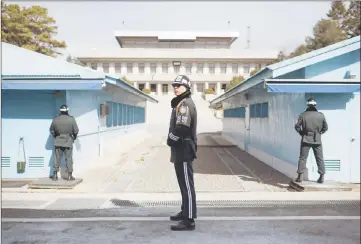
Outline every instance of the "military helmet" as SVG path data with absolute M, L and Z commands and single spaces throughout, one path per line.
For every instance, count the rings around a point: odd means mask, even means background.
M 314 101 L 314 97 L 313 99 L 312 97 L 308 99 L 307 102 L 307 106 L 316 106 L 317 104 L 315 100 Z
M 172 86 L 173 85 L 175 84 L 184 85 L 186 88 L 191 89 L 191 82 L 189 78 L 187 76 L 183 75 L 178 75 L 173 82 Z
M 69 109 L 67 105 L 63 105 L 60 107 L 60 111 L 63 112 L 68 112 L 69 110 Z

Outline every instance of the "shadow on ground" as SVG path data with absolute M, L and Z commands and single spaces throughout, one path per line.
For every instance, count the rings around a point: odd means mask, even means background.
M 291 179 L 259 160 L 222 138 L 220 132 L 215 133 L 203 133 L 198 135 L 198 140 L 203 146 L 198 147 L 197 158 L 194 163 L 194 173 L 202 174 L 221 175 L 236 175 L 243 181 L 251 181 L 274 186 L 278 188 L 288 188 L 288 185 Z

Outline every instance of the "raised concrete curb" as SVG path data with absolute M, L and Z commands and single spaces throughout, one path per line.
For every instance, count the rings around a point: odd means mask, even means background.
M 114 199 L 127 204 L 147 202 L 151 205 L 153 201 L 155 206 L 165 204 L 172 206 L 176 203 L 180 203 L 181 198 L 180 193 L 122 193 L 116 194 L 110 193 L 86 194 L 79 194 L 35 193 L 31 194 L 21 193 L 2 193 L 2 209 L 32 209 L 55 210 L 69 210 L 92 209 L 105 209 L 118 207 L 114 203 Z M 267 206 L 267 201 L 270 201 L 282 204 L 302 202 L 307 202 L 313 204 L 320 202 L 323 204 L 334 201 L 339 202 L 350 202 L 360 201 L 360 192 L 340 192 L 336 193 L 310 192 L 277 192 L 255 193 L 248 192 L 230 193 L 197 193 L 197 203 L 201 204 L 205 202 L 211 202 L 217 204 L 217 202 L 230 205 L 240 203 L 252 204 L 252 202 L 260 202 Z
M 307 200 L 312 201 L 337 200 L 360 200 L 360 192 L 298 192 L 233 192 L 197 192 L 197 200 L 201 201 L 216 200 L 278 200 L 282 201 L 286 200 L 295 201 Z M 98 193 L 94 194 L 90 193 L 19 193 L 10 193 L 2 192 L 2 200 L 52 200 L 58 198 L 65 198 L 72 200 L 80 198 L 83 199 L 85 198 L 90 199 L 105 198 L 109 199 L 114 198 L 135 201 L 169 201 L 181 199 L 180 193 Z
M 296 181 L 292 181 L 288 184 L 293 190 L 301 192 L 320 191 L 336 192 L 345 191 L 351 191 L 354 189 L 349 185 L 343 184 L 339 184 L 335 182 L 327 182 L 327 181 L 322 184 L 316 183 L 318 182 L 305 181 L 301 183 L 295 182 Z

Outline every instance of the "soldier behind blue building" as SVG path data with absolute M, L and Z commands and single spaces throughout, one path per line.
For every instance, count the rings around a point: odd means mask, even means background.
M 54 118 L 50 127 L 50 133 L 53 135 L 54 139 L 55 159 L 53 171 L 53 175 L 51 178 L 54 180 L 58 180 L 57 172 L 59 171 L 60 163 L 62 154 L 64 154 L 67 168 L 68 174 L 67 180 L 76 180 L 72 175 L 73 171 L 73 143 L 76 139 L 79 132 L 78 126 L 74 117 L 68 114 L 69 109 L 67 105 L 62 105 L 60 108 L 60 115 Z
M 172 221 L 181 221 L 177 224 L 171 226 L 171 229 L 176 231 L 181 230 L 195 230 L 195 224 L 194 220 L 197 216 L 196 201 L 196 197 L 194 185 L 193 168 L 193 161 L 196 157 L 197 145 L 197 112 L 196 107 L 191 97 L 191 83 L 188 77 L 180 74 L 173 82 L 174 92 L 176 96 L 171 102 L 172 111 L 171 115 L 167 145 L 171 147 L 171 157 L 170 161 L 174 164 L 176 174 L 182 197 L 182 203 L 181 210 L 177 215 L 169 217 Z
M 318 172 L 320 176 L 317 182 L 322 183 L 324 182 L 325 166 L 323 156 L 323 150 L 321 136 L 323 134 L 328 130 L 328 125 L 325 117 L 323 113 L 319 112 L 316 108 L 317 102 L 312 98 L 307 99 L 307 107 L 306 111 L 300 114 L 297 121 L 295 125 L 295 129 L 302 137 L 300 150 L 300 154 L 297 171 L 298 175 L 296 182 L 302 182 L 304 170 L 305 170 L 310 148 L 314 149 L 313 150 L 314 154 L 318 168 Z

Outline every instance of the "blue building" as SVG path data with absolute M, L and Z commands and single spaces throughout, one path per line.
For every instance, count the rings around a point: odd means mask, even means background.
M 59 107 L 63 104 L 67 104 L 70 109 L 69 114 L 75 117 L 80 131 L 74 147 L 74 169 L 75 173 L 87 168 L 100 157 L 115 152 L 127 144 L 132 133 L 145 129 L 147 101 L 153 102 L 157 101 L 119 78 L 97 71 L 11 45 L 6 43 L 2 43 L 2 88 L 1 92 L 2 132 L 2 153 L 1 158 L 2 178 L 30 178 L 47 177 L 52 170 L 53 160 L 53 139 L 49 132 L 49 128 L 53 118 L 59 114 Z M 18 172 L 17 162 L 22 159 L 25 151 L 26 166 L 24 171 Z M 23 138 L 22 143 L 19 138 Z
M 358 36 L 275 64 L 269 65 L 242 83 L 211 101 L 211 105 L 222 104 L 224 109 L 223 128 L 222 132 L 224 136 L 255 157 L 288 176 L 294 178 L 296 174 L 300 148 L 300 136 L 295 132 L 294 127 L 299 114 L 306 109 L 306 100 L 312 95 L 316 100 L 318 110 L 325 114 L 330 130 L 322 137 L 326 170 L 325 180 L 344 182 L 360 183 L 360 36 Z M 318 176 L 317 166 L 311 149 L 307 164 L 309 180 L 316 180 Z

